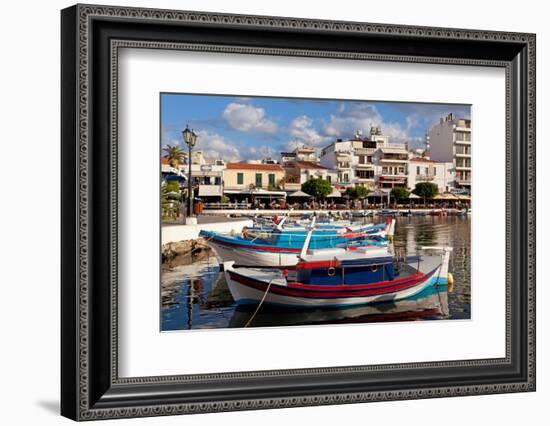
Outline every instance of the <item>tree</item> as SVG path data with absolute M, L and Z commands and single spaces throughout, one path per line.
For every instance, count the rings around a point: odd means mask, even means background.
M 418 182 L 420 183 L 416 183 L 415 188 L 413 191 L 413 193 L 424 199 L 424 204 L 426 199 L 426 198 L 430 199 L 434 197 L 438 192 L 438 188 L 436 184 L 429 182 Z
M 393 187 L 391 191 L 391 196 L 393 196 L 395 200 L 402 200 L 407 199 L 410 193 L 409 192 L 406 187 Z
M 166 153 L 166 157 L 171 167 L 177 168 L 178 165 L 183 164 L 186 155 L 182 148 L 178 146 L 173 146 L 168 144 L 162 149 Z
M 164 220 L 174 220 L 177 218 L 180 204 L 181 202 L 181 192 L 180 187 L 178 183 L 174 181 L 164 182 L 161 186 L 161 196 L 162 218 Z
M 351 188 L 347 188 L 346 192 L 348 196 L 353 199 L 363 199 L 367 198 L 369 191 L 366 187 L 362 186 L 358 186 Z
M 302 184 L 301 189 L 304 192 L 314 197 L 318 200 L 319 199 L 323 199 L 327 196 L 332 192 L 332 188 L 330 183 L 326 180 L 322 179 L 311 179 L 306 182 Z

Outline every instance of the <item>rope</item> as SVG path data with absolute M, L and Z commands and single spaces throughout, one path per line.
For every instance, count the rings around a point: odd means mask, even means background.
M 269 282 L 265 292 L 260 302 L 256 308 L 256 309 L 251 317 L 244 326 L 244 328 L 246 328 L 251 324 L 261 307 L 270 289 L 272 283 L 275 278 L 274 276 Z

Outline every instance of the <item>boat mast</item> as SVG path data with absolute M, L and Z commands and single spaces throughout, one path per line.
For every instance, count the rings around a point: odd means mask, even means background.
M 316 219 L 315 215 L 312 219 L 310 228 L 308 231 L 308 233 L 301 251 L 300 254 L 300 258 L 304 260 L 307 253 L 310 241 L 312 236 L 312 232 L 313 232 Z

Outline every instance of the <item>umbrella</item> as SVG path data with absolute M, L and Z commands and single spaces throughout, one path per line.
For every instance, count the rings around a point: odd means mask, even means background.
M 312 196 L 304 192 L 299 190 L 299 191 L 294 192 L 288 195 L 289 199 L 291 197 L 300 197 L 309 198 Z
M 370 192 L 368 195 L 368 197 L 387 197 L 388 193 L 383 191 L 381 191 L 377 190 L 379 191 Z
M 418 199 L 421 198 L 417 195 L 413 193 L 410 193 L 408 197 L 410 199 Z
M 457 200 L 458 198 L 454 195 L 450 193 L 444 193 L 442 194 L 438 194 L 432 198 L 435 200 Z

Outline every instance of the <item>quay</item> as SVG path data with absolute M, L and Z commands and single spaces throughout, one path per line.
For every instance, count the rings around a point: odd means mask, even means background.
M 368 209 L 302 209 L 298 210 L 294 209 L 206 209 L 203 212 L 204 215 L 231 217 L 240 217 L 269 216 L 277 215 L 282 216 L 290 215 L 291 216 L 300 216 L 314 213 L 319 214 L 328 214 L 334 216 L 377 216 L 384 210 L 396 211 L 402 213 L 410 212 L 413 214 L 424 215 L 428 215 L 435 211 L 445 211 L 450 214 L 459 214 L 464 209 L 448 208 L 435 208 L 425 208 L 417 209 L 414 208 Z
M 218 232 L 234 232 L 239 233 L 245 225 L 249 227 L 253 225 L 252 219 L 228 217 L 223 217 L 212 215 L 201 215 L 197 217 L 197 224 L 191 225 L 175 222 L 166 222 L 162 223 L 161 232 L 161 244 L 164 245 L 173 242 L 192 240 L 199 238 L 199 234 L 201 230 L 206 230 Z

